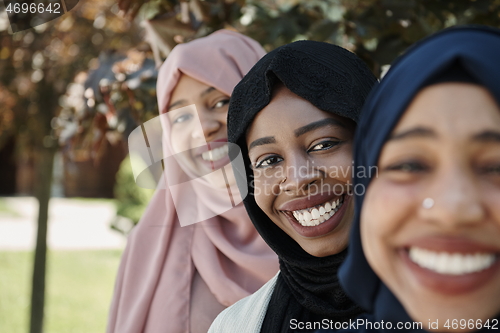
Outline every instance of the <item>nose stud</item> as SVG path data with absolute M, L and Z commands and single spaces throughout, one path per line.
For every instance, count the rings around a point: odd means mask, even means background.
M 279 183 L 281 184 L 285 183 L 287 179 L 287 177 L 286 177 Z
M 422 207 L 425 209 L 429 209 L 433 207 L 434 205 L 434 200 L 431 198 L 428 198 L 424 199 L 422 203 Z

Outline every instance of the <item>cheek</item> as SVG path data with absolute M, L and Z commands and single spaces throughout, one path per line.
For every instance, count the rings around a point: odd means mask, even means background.
M 500 188 L 491 184 L 487 184 L 483 190 L 484 196 L 483 194 L 484 201 L 487 207 L 486 207 L 495 223 L 498 230 L 500 230 L 500 205 L 498 204 L 500 201 Z
M 373 268 L 379 275 L 383 275 L 388 272 L 387 268 L 391 263 L 395 241 L 397 241 L 399 233 L 404 226 L 408 217 L 408 213 L 414 205 L 415 195 L 416 190 L 412 188 L 399 186 L 396 185 L 379 178 L 372 181 L 367 191 L 361 214 L 361 233 L 363 248 L 368 261 Z
M 385 217 L 385 213 L 382 206 L 382 194 L 377 189 L 376 179 L 374 180 L 368 189 L 363 204 L 360 219 L 360 231 L 363 250 L 368 261 L 371 267 L 377 272 L 379 271 L 379 265 L 385 261 L 381 247 L 383 243 L 383 229 L 387 228 L 387 223 L 389 222 Z
M 323 157 L 316 160 L 314 164 L 320 167 L 321 169 L 326 170 L 329 178 L 335 179 L 343 183 L 350 183 L 352 179 L 353 166 L 352 165 L 352 157 L 351 146 L 342 149 L 343 150 L 333 156 Z
M 252 185 L 254 191 L 254 195 L 257 205 L 268 215 L 272 210 L 272 206 L 274 199 L 279 193 L 279 187 L 273 177 L 267 177 L 262 173 L 254 175 L 254 181 Z
M 170 137 L 171 145 L 175 153 L 178 153 L 183 152 L 189 149 L 189 140 L 190 142 L 188 135 L 187 136 L 188 131 L 182 131 L 178 129 L 173 129 L 171 133 L 171 139 Z
M 228 105 L 227 104 L 226 106 L 217 113 L 217 119 L 223 126 L 227 126 L 228 107 Z

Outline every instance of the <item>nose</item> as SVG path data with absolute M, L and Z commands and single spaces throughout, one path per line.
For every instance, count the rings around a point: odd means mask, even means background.
M 212 141 L 215 137 L 218 132 L 224 125 L 223 121 L 216 115 L 203 108 L 197 107 L 198 124 L 194 128 L 192 132 L 192 137 L 195 139 L 203 139 L 208 142 Z
M 283 166 L 287 169 L 282 173 L 286 176 L 281 180 L 280 187 L 281 190 L 290 193 L 288 194 L 304 195 L 308 194 L 311 190 L 316 189 L 319 193 L 321 189 L 315 187 L 321 186 L 321 180 L 325 178 L 324 171 L 313 167 L 313 162 L 303 154 L 299 153 L 289 157 L 287 163 Z
M 474 176 L 473 172 L 465 167 L 456 165 L 439 173 L 432 183 L 431 188 L 422 199 L 421 204 L 426 198 L 430 198 L 435 202 L 431 208 L 421 205 L 420 211 L 423 217 L 435 224 L 451 229 L 474 224 L 479 223 L 485 220 L 486 212 L 483 204 L 478 180 Z

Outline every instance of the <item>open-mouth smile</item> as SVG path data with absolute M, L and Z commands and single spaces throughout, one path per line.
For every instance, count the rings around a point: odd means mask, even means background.
M 223 146 L 206 151 L 201 154 L 202 159 L 206 161 L 217 161 L 227 156 L 228 154 L 228 144 L 224 144 Z
M 316 226 L 324 222 L 334 215 L 340 208 L 343 205 L 344 199 L 343 195 L 342 197 L 330 201 L 316 206 L 294 211 L 292 213 L 297 222 L 303 226 Z
M 351 196 L 344 194 L 334 198 L 330 195 L 321 195 L 306 199 L 288 203 L 281 206 L 279 212 L 286 218 L 293 229 L 303 237 L 317 237 L 325 235 L 337 228 L 346 212 L 346 203 L 350 200 Z
M 409 257 L 413 262 L 422 267 L 440 274 L 461 275 L 479 272 L 489 268 L 496 262 L 497 255 L 493 253 L 459 253 L 437 252 L 417 247 L 411 247 L 409 250 Z
M 208 143 L 200 147 L 194 149 L 193 160 L 198 164 L 204 166 L 205 171 L 213 171 L 223 167 L 229 163 L 230 163 L 228 152 L 228 144 L 227 139 L 220 139 Z
M 447 294 L 459 294 L 469 292 L 482 287 L 497 276 L 500 268 L 500 252 L 498 247 L 486 245 L 465 238 L 441 237 L 428 237 L 415 240 L 399 250 L 401 257 L 408 267 L 422 284 L 435 292 Z

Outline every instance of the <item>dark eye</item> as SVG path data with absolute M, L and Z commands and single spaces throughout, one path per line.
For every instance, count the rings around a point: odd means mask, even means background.
M 173 124 L 180 123 L 184 122 L 192 118 L 192 115 L 190 114 L 182 114 L 174 119 Z
M 218 101 L 214 106 L 214 108 L 219 108 L 223 107 L 228 104 L 230 100 L 228 99 L 223 99 L 225 100 Z
M 263 168 L 271 166 L 276 164 L 282 161 L 283 159 L 280 157 L 276 155 L 272 155 L 274 156 L 270 156 L 256 163 L 256 168 Z
M 407 172 L 414 173 L 423 172 L 429 169 L 426 165 L 420 162 L 416 161 L 409 161 L 407 162 L 398 163 L 387 167 L 385 170 L 390 171 L 394 171 Z
M 342 141 L 337 141 L 327 140 L 329 141 L 324 141 L 315 145 L 311 148 L 308 151 L 308 152 L 319 151 L 327 150 L 332 148 L 340 144 L 341 142 Z
M 480 168 L 480 172 L 484 174 L 496 175 L 500 175 L 500 165 L 491 165 L 487 166 Z

